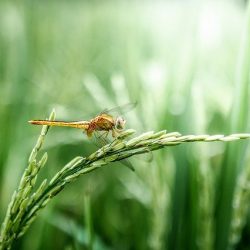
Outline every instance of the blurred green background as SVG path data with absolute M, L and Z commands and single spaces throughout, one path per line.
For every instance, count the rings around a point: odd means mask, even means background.
M 11 196 L 27 163 L 27 159 L 40 130 L 26 122 L 31 119 L 44 119 L 54 107 L 58 119 L 69 120 L 87 119 L 104 109 L 137 100 L 139 105 L 134 110 L 126 115 L 127 127 L 136 129 L 138 134 L 146 131 L 166 129 L 184 134 L 221 134 L 250 131 L 248 115 L 249 99 L 249 44 L 250 28 L 245 26 L 247 4 L 241 1 L 24 1 L 0 1 L 0 205 L 0 219 L 3 220 Z M 14 249 L 90 249 L 93 241 L 93 249 L 218 249 L 250 249 L 250 225 L 248 213 L 250 172 L 249 149 L 245 141 L 227 143 L 191 143 L 154 152 L 153 161 L 149 163 L 139 156 L 130 160 L 136 169 L 135 174 L 117 163 L 84 176 L 69 186 L 47 206 L 24 237 L 16 243 Z M 52 128 L 47 137 L 44 150 L 49 153 L 49 160 L 41 175 L 41 179 L 50 177 L 72 158 L 78 155 L 86 156 L 97 149 L 78 129 Z

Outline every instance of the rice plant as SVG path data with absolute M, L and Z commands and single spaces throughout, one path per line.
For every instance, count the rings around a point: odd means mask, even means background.
M 47 160 L 47 153 L 44 154 L 40 160 L 37 160 L 37 155 L 42 146 L 49 127 L 48 125 L 44 125 L 36 144 L 31 153 L 28 162 L 28 166 L 25 170 L 22 177 L 18 188 L 13 194 L 2 227 L 0 239 L 0 249 L 10 249 L 14 241 L 22 236 L 30 226 L 42 208 L 46 206 L 52 198 L 62 191 L 67 184 L 72 182 L 82 175 L 90 172 L 110 163 L 123 160 L 134 155 L 149 153 L 151 151 L 157 150 L 167 146 L 175 146 L 187 142 L 206 142 L 221 141 L 225 142 L 250 138 L 250 134 L 233 134 L 228 136 L 220 135 L 187 135 L 183 136 L 177 132 L 166 133 L 166 131 L 160 131 L 155 133 L 152 131 L 144 133 L 127 141 L 125 140 L 128 136 L 132 135 L 135 131 L 131 129 L 123 132 L 112 142 L 106 145 L 87 157 L 83 157 L 79 156 L 73 159 L 68 163 L 48 182 L 45 178 L 36 190 L 34 188 L 39 172 L 44 166 Z M 53 120 L 56 114 L 52 112 L 49 120 Z
M 249 15 L 249 3 L 242 1 L 203 2 L 123 1 L 97 1 L 46 2 L 28 2 L 22 3 L 1 1 L 0 8 L 0 216 L 2 223 L 1 240 L 2 248 L 12 245 L 12 249 L 205 249 L 249 249 L 249 144 L 247 139 L 250 131 L 248 110 L 249 104 Z M 30 119 L 42 117 L 55 107 L 58 120 L 78 120 L 89 119 L 104 109 L 126 103 L 132 100 L 138 100 L 138 107 L 126 115 L 128 130 L 124 131 L 124 136 L 99 149 L 78 131 L 63 128 L 51 129 L 44 128 L 30 157 L 28 153 L 36 140 L 38 130 L 26 123 Z M 136 170 L 132 172 L 118 162 L 127 156 Z M 153 150 L 153 160 L 147 161 L 150 157 Z

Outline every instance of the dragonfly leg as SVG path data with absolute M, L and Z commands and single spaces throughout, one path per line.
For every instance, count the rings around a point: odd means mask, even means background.
M 116 130 L 114 128 L 112 131 L 112 137 L 115 138 L 119 135 L 118 134 Z
M 86 135 L 87 133 L 88 138 L 91 138 L 93 134 L 93 130 L 88 130 L 90 129 L 86 130 Z
M 119 130 L 114 128 L 113 130 L 112 128 L 112 137 L 115 138 L 124 130 Z
M 102 139 L 102 138 L 105 139 L 108 137 L 109 131 L 106 131 L 100 135 L 99 138 Z
M 105 131 L 105 132 L 101 134 L 100 134 L 98 137 L 96 133 L 94 133 L 94 137 L 95 137 L 97 143 L 101 145 L 101 147 L 103 147 L 110 142 L 107 140 L 107 137 L 109 133 L 109 131 Z M 106 159 L 106 153 L 104 149 L 102 149 L 104 156 L 104 162 Z

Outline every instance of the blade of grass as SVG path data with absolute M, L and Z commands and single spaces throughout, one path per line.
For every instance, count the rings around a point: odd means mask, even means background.
M 91 250 L 93 249 L 93 228 L 92 224 L 91 207 L 91 203 L 90 194 L 86 192 L 84 196 L 84 215 L 85 221 L 87 232 L 88 249 Z
M 227 249 L 229 238 L 229 233 L 232 211 L 232 200 L 235 184 L 237 174 L 244 162 L 246 144 L 238 144 L 236 143 L 227 145 L 224 159 L 221 171 L 221 180 L 218 188 L 219 190 L 217 210 L 216 235 L 216 249 L 221 250 Z M 232 110 L 231 124 L 230 131 L 246 131 L 248 122 L 249 96 L 249 80 L 250 58 L 250 1 L 248 4 L 246 16 L 246 24 L 241 45 L 235 83 L 236 90 Z
M 5 219 L 3 223 L 0 238 L 0 249 L 9 249 L 13 243 L 25 233 L 40 212 L 51 200 L 54 197 L 63 190 L 66 185 L 74 181 L 81 176 L 98 169 L 112 162 L 120 161 L 138 154 L 146 154 L 150 151 L 158 150 L 168 146 L 175 146 L 184 143 L 198 141 L 208 142 L 217 141 L 227 142 L 231 140 L 250 138 L 250 134 L 235 134 L 227 136 L 220 135 L 214 136 L 199 136 L 189 135 L 183 136 L 179 133 L 174 133 L 166 134 L 165 130 L 155 133 L 151 131 L 142 134 L 129 140 L 125 137 L 129 135 L 135 130 L 125 131 L 116 140 L 111 143 L 106 145 L 87 157 L 76 157 L 67 164 L 58 172 L 55 175 L 47 186 L 47 180 L 43 180 L 39 187 L 35 190 L 34 186 L 40 169 L 45 165 L 47 158 L 46 152 L 41 160 L 37 161 L 36 157 L 43 143 L 49 127 L 44 125 L 38 140 L 29 157 L 28 166 L 25 170 L 20 182 L 18 189 L 13 195 L 7 211 Z M 50 119 L 54 119 L 56 113 L 52 112 Z M 115 147 L 122 142 L 124 143 L 124 147 Z

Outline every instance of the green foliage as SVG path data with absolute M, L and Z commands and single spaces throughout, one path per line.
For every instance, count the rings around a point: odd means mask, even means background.
M 31 228 L 18 241 L 14 240 L 12 249 L 127 249 L 225 249 L 232 248 L 242 249 L 249 248 L 249 149 L 247 140 L 226 143 L 227 140 L 237 140 L 249 132 L 248 108 L 249 104 L 249 8 L 232 1 L 215 2 L 207 1 L 198 2 L 128 1 L 63 1 L 19 2 L 0 1 L 0 171 L 0 218 L 3 223 L 2 236 L 13 240 L 13 232 L 19 232 L 20 218 L 26 218 L 24 225 Z M 28 155 L 37 135 L 37 129 L 27 124 L 30 119 L 41 118 L 55 106 L 59 120 L 84 120 L 107 108 L 136 100 L 140 103 L 133 112 L 126 114 L 127 128 L 132 128 L 138 132 L 131 140 L 125 136 L 135 131 L 129 130 L 112 148 L 119 151 L 119 155 L 111 154 L 102 159 L 104 150 L 97 151 L 94 145 L 76 130 L 60 128 L 51 130 L 41 150 L 40 147 L 45 130 L 29 159 Z M 134 147 L 139 144 L 144 153 L 162 146 L 168 146 L 163 150 L 155 151 L 152 161 L 148 162 L 138 156 L 131 159 L 135 172 L 123 167 L 115 167 L 121 157 L 127 157 L 135 153 L 124 151 L 127 147 Z M 78 161 L 86 163 L 88 156 L 91 161 L 101 156 L 81 178 L 77 178 L 79 173 L 85 173 L 86 169 L 71 169 Z M 56 199 L 50 199 L 48 195 L 54 195 L 73 180 L 77 180 L 65 188 Z M 49 201 L 48 206 L 37 216 L 33 216 Z M 199 140 L 211 141 L 218 140 L 223 142 L 200 143 Z M 114 161 L 109 168 L 103 167 L 108 161 Z M 157 138 L 162 137 L 163 144 L 157 144 Z M 156 133 L 143 133 L 151 130 L 162 132 Z M 15 217 L 14 225 L 7 223 Z M 44 151 L 49 153 L 49 160 L 43 168 L 48 156 Z M 77 154 L 82 157 L 71 161 Z M 34 210 L 24 211 L 27 206 Z M 32 218 L 38 219 L 30 225 Z M 36 157 L 39 149 L 41 158 Z M 65 162 L 71 162 L 63 168 Z
M 166 130 L 155 133 L 152 131 L 144 133 L 127 141 L 125 139 L 136 131 L 131 129 L 123 132 L 112 142 L 104 146 L 89 156 L 85 158 L 79 156 L 74 158 L 59 171 L 55 175 L 47 185 L 47 179 L 44 179 L 38 188 L 34 192 L 34 187 L 40 170 L 45 164 L 48 159 L 46 152 L 38 162 L 37 155 L 42 146 L 49 127 L 43 126 L 41 133 L 34 148 L 31 153 L 28 162 L 28 167 L 26 168 L 22 177 L 17 192 L 15 190 L 7 210 L 0 237 L 0 249 L 10 249 L 14 241 L 22 236 L 30 226 L 37 216 L 41 209 L 45 207 L 51 199 L 64 189 L 65 186 L 75 180 L 81 175 L 88 173 L 112 162 L 121 161 L 134 155 L 145 154 L 162 148 L 166 146 L 175 146 L 185 142 L 194 142 L 231 141 L 250 138 L 250 134 L 233 134 L 228 136 L 220 135 L 200 135 L 202 136 L 189 135 L 183 136 L 177 132 L 166 133 Z M 89 241 L 88 245 L 89 249 L 93 249 L 93 243 L 92 234 L 90 230 L 91 226 L 90 215 L 90 203 L 89 198 L 85 198 L 87 226 L 89 229 Z M 54 120 L 55 114 L 56 113 L 52 112 L 49 120 Z M 240 206 L 238 201 L 237 209 L 245 207 L 243 202 Z M 235 221 L 243 218 L 238 213 Z M 239 193 L 245 186 L 239 185 Z M 243 211 L 241 215 L 245 216 L 247 212 Z M 237 197 L 243 196 L 242 194 L 238 194 Z

